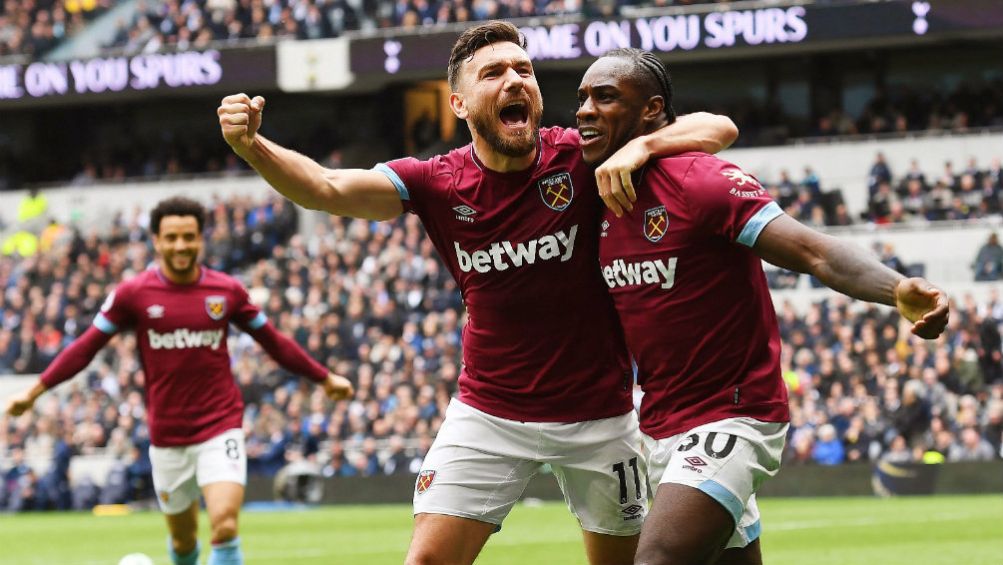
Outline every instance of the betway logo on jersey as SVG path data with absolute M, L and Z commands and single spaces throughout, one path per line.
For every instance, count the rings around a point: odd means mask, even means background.
M 649 284 L 658 284 L 663 290 L 669 290 L 674 286 L 677 258 L 673 257 L 665 261 L 655 260 L 629 263 L 622 259 L 615 260 L 609 265 L 602 267 L 602 273 L 609 288 L 613 288 Z
M 172 332 L 159 333 L 149 328 L 148 335 L 150 347 L 155 350 L 166 349 L 187 349 L 205 347 L 217 350 L 222 342 L 224 330 L 211 330 L 195 331 L 187 329 L 179 329 Z
M 458 242 L 453 242 L 459 266 L 464 273 L 474 270 L 480 273 L 487 273 L 493 270 L 504 271 L 512 267 L 520 267 L 533 264 L 538 260 L 547 261 L 559 258 L 562 263 L 572 258 L 578 227 L 576 223 L 567 234 L 563 230 L 523 243 L 514 244 L 510 241 L 494 242 L 487 249 L 470 252 L 463 250 Z

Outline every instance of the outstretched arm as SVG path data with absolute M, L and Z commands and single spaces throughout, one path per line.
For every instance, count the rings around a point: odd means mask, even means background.
M 382 173 L 358 169 L 328 169 L 302 154 L 285 148 L 258 134 L 265 103 L 264 97 L 257 96 L 253 100 L 244 93 L 224 97 L 217 111 L 223 136 L 235 153 L 250 165 L 276 190 L 294 202 L 306 208 L 324 211 L 336 215 L 378 220 L 392 219 L 404 212 L 400 196 L 391 181 Z
M 47 390 L 74 376 L 88 365 L 101 348 L 108 343 L 113 334 L 105 333 L 91 325 L 79 338 L 74 341 L 54 359 L 31 388 L 11 399 L 5 411 L 12 416 L 18 416 L 31 409 L 35 401 Z
M 630 175 L 652 158 L 668 156 L 691 151 L 697 151 L 715 154 L 731 145 L 738 136 L 738 129 L 729 117 L 700 112 L 678 117 L 674 123 L 648 134 L 639 136 L 628 142 L 596 169 L 595 173 L 600 195 L 609 209 L 619 218 L 625 209 L 631 211 L 637 196 Z
M 768 224 L 760 234 L 753 248 L 761 258 L 774 265 L 799 272 L 812 274 L 827 286 L 855 298 L 897 307 L 900 313 L 913 324 L 912 333 L 928 339 L 934 338 L 944 331 L 948 321 L 948 299 L 945 293 L 922 278 L 907 278 L 885 266 L 867 252 L 855 246 L 807 228 L 789 216 L 782 214 Z
M 339 400 L 352 397 L 354 391 L 352 385 L 346 378 L 329 372 L 325 367 L 312 358 L 294 341 L 276 330 L 271 324 L 266 322 L 263 326 L 250 332 L 251 336 L 264 348 L 266 352 L 284 368 L 292 373 L 310 378 L 316 383 L 323 386 L 328 396 L 333 400 Z

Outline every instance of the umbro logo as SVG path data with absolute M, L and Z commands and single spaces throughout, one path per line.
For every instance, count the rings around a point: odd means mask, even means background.
M 684 459 L 684 461 L 689 465 L 683 465 L 682 468 L 696 472 L 700 474 L 703 472 L 699 467 L 707 466 L 709 464 L 701 458 L 696 456 L 692 456 Z
M 467 205 L 461 205 L 453 208 L 452 207 L 453 211 L 457 213 L 456 219 L 466 222 L 471 223 L 475 220 L 472 216 L 473 216 L 478 212 Z
M 156 304 L 150 306 L 146 309 L 149 319 L 159 319 L 163 318 L 165 311 L 165 307 L 161 305 Z
M 610 222 L 608 220 L 604 220 L 601 225 L 602 230 L 601 237 L 607 237 L 608 235 L 607 230 L 608 230 L 610 226 Z
M 624 520 L 627 521 L 631 520 L 640 519 L 643 517 L 643 511 L 644 509 L 641 505 L 634 504 L 624 508 L 620 510 L 624 515 Z

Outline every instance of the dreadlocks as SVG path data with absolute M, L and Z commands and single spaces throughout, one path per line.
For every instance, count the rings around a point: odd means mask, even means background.
M 670 75 L 661 60 L 651 52 L 635 48 L 619 48 L 606 53 L 601 57 L 609 57 L 626 59 L 633 63 L 630 78 L 640 85 L 645 89 L 648 96 L 661 96 L 663 100 L 663 109 L 669 125 L 675 121 L 676 115 L 672 107 L 673 89 Z

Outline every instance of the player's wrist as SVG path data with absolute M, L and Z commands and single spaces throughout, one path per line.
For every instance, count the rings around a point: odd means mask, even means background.
M 634 141 L 638 144 L 643 160 L 642 164 L 646 162 L 656 155 L 657 149 L 657 137 L 651 134 L 647 134 L 636 137 Z
M 50 388 L 41 380 L 38 380 L 32 388 L 30 389 L 29 394 L 30 399 L 33 403 L 36 400 Z

